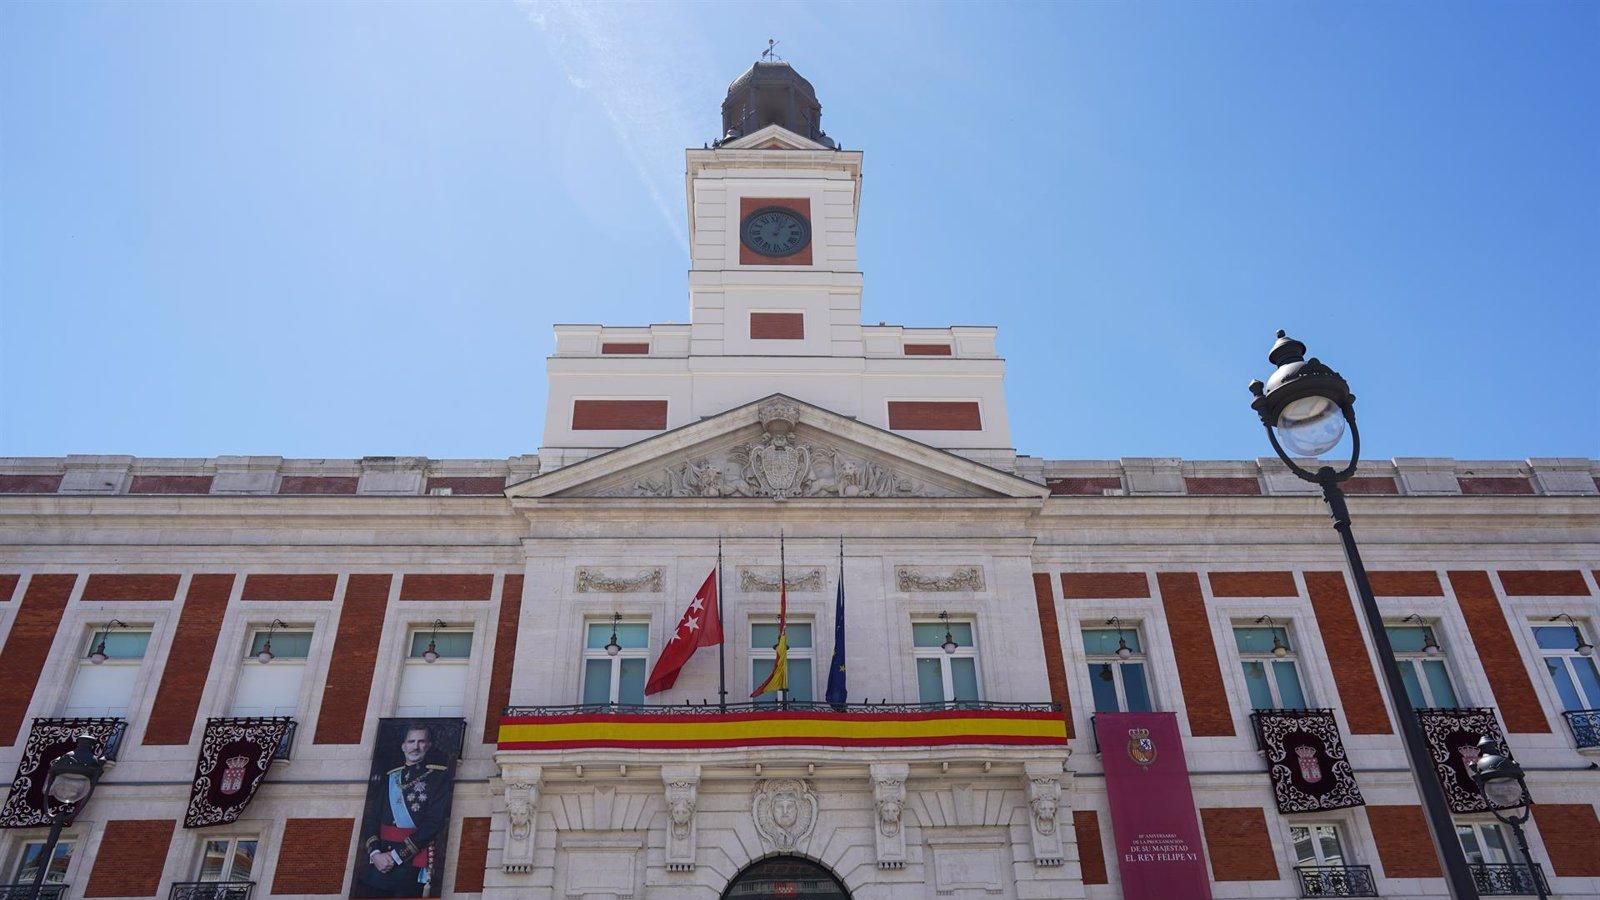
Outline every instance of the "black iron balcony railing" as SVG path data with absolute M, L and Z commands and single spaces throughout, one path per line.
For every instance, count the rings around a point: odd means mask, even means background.
M 34 884 L 27 883 L 0 884 L 0 900 L 31 900 L 34 896 Z M 40 886 L 38 897 L 42 900 L 62 900 L 65 896 L 69 886 L 64 883 L 47 883 Z
M 1531 866 L 1524 864 L 1478 864 L 1469 865 L 1474 882 L 1480 895 L 1534 895 L 1539 893 L 1541 887 L 1547 895 L 1550 889 L 1541 868 L 1537 863 Z
M 612 713 L 624 715 L 667 716 L 716 716 L 726 714 L 797 712 L 853 714 L 883 714 L 932 713 L 952 711 L 1060 712 L 1059 705 L 1052 703 L 1020 703 L 985 701 L 955 701 L 924 703 L 863 702 L 834 705 L 824 701 L 751 702 L 729 703 L 722 707 L 712 702 L 672 705 L 608 704 L 575 704 L 571 705 L 507 707 L 504 712 L 505 717 L 541 717 Z
M 171 885 L 169 900 L 249 900 L 255 883 L 251 881 L 197 881 L 195 882 L 176 882 Z
M 1297 866 L 1295 870 L 1299 881 L 1301 897 L 1377 897 L 1378 893 L 1370 865 L 1351 866 Z
M 296 720 L 291 719 L 285 732 L 273 757 L 274 761 L 287 761 L 291 759 L 293 746 L 297 732 L 298 724 Z
M 1600 748 L 1600 709 L 1566 711 L 1563 714 L 1573 735 L 1578 748 Z
M 1330 708 L 1271 708 L 1254 710 L 1250 715 L 1253 736 L 1255 740 L 1258 752 L 1266 753 L 1266 747 L 1263 741 L 1262 716 L 1267 715 L 1276 717 L 1299 718 L 1333 718 L 1334 710 Z

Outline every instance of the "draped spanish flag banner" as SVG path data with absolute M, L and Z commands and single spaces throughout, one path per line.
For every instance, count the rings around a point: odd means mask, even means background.
M 764 681 L 751 693 L 750 697 L 757 697 L 767 693 L 776 691 L 787 692 L 789 687 L 788 682 L 788 646 L 786 628 L 786 579 L 782 540 L 780 537 L 780 572 L 779 576 L 780 596 L 780 605 L 778 638 L 774 648 L 775 652 L 774 667 L 768 678 Z

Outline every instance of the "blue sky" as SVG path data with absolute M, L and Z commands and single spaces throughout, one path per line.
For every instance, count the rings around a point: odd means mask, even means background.
M 771 38 L 818 90 L 829 134 L 866 154 L 860 244 L 866 320 L 916 325 L 997 324 L 1017 449 L 1052 458 L 1252 458 L 1270 453 L 1248 407 L 1247 380 L 1264 376 L 1273 330 L 1286 327 L 1353 382 L 1369 457 L 1433 455 L 1488 459 L 1600 454 L 1596 292 L 1600 285 L 1600 3 L 675 4 L 232 2 L 0 4 L 0 455 L 212 455 L 505 457 L 538 447 L 554 321 L 683 322 L 687 312 L 682 150 L 715 137 L 722 93 Z

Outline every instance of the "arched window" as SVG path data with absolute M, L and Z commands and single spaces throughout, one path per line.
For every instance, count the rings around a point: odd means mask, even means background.
M 821 864 L 796 856 L 776 856 L 757 861 L 738 874 L 722 894 L 722 900 L 765 900 L 770 897 L 785 900 L 850 900 L 849 892 L 835 875 Z

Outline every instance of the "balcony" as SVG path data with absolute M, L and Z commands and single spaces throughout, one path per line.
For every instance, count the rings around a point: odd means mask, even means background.
M 249 900 L 255 883 L 251 881 L 197 881 L 195 882 L 176 882 L 171 885 L 169 900 Z
M 1573 735 L 1578 749 L 1600 748 L 1600 709 L 1566 711 L 1563 715 Z
M 273 761 L 288 761 L 292 759 L 292 750 L 297 732 L 298 724 L 296 720 L 291 719 L 285 732 L 273 757 Z
M 33 728 L 54 729 L 64 743 L 70 743 L 78 734 L 86 732 L 97 736 L 104 735 L 102 747 L 105 758 L 112 762 L 117 760 L 128 725 L 127 719 L 112 717 L 93 718 L 87 717 L 42 717 L 33 719 Z
M 237 726 L 247 726 L 283 722 L 287 723 L 287 727 L 272 757 L 273 761 L 288 761 L 292 759 L 292 751 L 299 723 L 294 719 L 287 717 L 220 717 L 207 720 L 208 727 L 214 724 Z
M 34 886 L 30 883 L 15 883 L 13 884 L 0 884 L 0 900 L 31 900 L 34 896 Z M 47 883 L 39 887 L 39 900 L 63 900 L 69 888 L 66 883 Z
M 1531 866 L 1524 864 L 1468 864 L 1479 895 L 1534 895 L 1540 893 L 1541 888 L 1546 895 L 1550 891 L 1541 867 L 1537 863 Z
M 506 708 L 501 722 L 498 747 L 502 750 L 559 750 L 605 748 L 656 749 L 696 749 L 762 746 L 845 747 L 921 747 L 963 745 L 1066 746 L 1066 724 L 1057 704 L 987 702 L 843 704 L 792 701 L 784 704 L 754 704 L 650 706 L 646 705 L 579 705 Z
M 1378 894 L 1370 866 L 1361 865 L 1357 866 L 1296 866 L 1295 871 L 1299 881 L 1301 897 L 1376 897 Z

